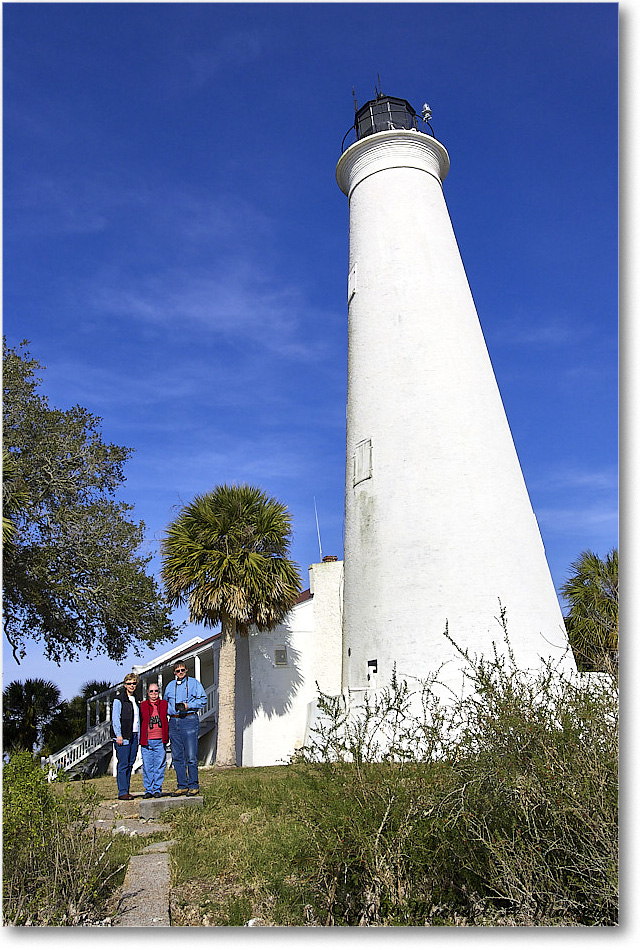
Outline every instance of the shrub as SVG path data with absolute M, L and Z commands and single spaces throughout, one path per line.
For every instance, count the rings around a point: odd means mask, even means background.
M 114 867 L 109 853 L 113 842 L 91 828 L 93 800 L 89 791 L 78 797 L 54 791 L 39 764 L 28 751 L 12 752 L 10 760 L 3 767 L 3 923 L 17 926 L 77 925 L 95 909 L 96 902 L 104 895 L 110 878 L 123 869 L 124 865 Z
M 306 773 L 311 795 L 301 800 L 302 816 L 316 852 L 316 894 L 329 924 L 482 925 L 614 925 L 617 921 L 618 710 L 616 677 L 567 676 L 548 663 L 535 673 L 517 669 L 503 623 L 507 652 L 478 662 L 465 655 L 470 691 L 462 698 L 446 703 L 438 698 L 435 681 L 424 686 L 420 711 L 413 711 L 408 687 L 394 679 L 390 687 L 350 712 L 332 697 L 320 697 L 327 718 L 319 723 L 314 741 L 298 756 L 312 766 Z M 379 736 L 393 737 L 385 762 Z

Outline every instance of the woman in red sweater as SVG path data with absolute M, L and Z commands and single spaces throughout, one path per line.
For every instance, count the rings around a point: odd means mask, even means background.
M 143 770 L 143 782 L 145 790 L 144 798 L 161 798 L 166 765 L 166 746 L 169 740 L 169 726 L 167 713 L 168 703 L 160 697 L 159 687 L 157 683 L 151 683 L 148 688 L 148 698 L 141 703 L 140 741 Z

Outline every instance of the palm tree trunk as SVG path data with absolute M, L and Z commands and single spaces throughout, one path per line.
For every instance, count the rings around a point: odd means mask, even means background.
M 223 768 L 236 767 L 236 725 L 235 704 L 236 650 L 236 621 L 226 615 L 222 622 L 222 635 L 219 661 L 218 708 L 218 727 L 217 744 L 215 766 Z

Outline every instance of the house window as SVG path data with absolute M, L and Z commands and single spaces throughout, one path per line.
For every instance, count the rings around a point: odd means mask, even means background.
M 361 442 L 357 445 L 353 459 L 353 486 L 355 486 L 360 482 L 369 478 L 372 476 L 372 444 L 370 439 Z
M 287 649 L 285 646 L 277 646 L 274 651 L 274 665 L 277 667 L 284 667 L 288 666 Z

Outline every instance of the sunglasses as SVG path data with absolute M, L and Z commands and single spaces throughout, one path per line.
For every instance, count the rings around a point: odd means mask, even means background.
M 178 673 L 182 672 L 186 672 L 188 671 L 184 668 L 179 668 L 174 671 Z

